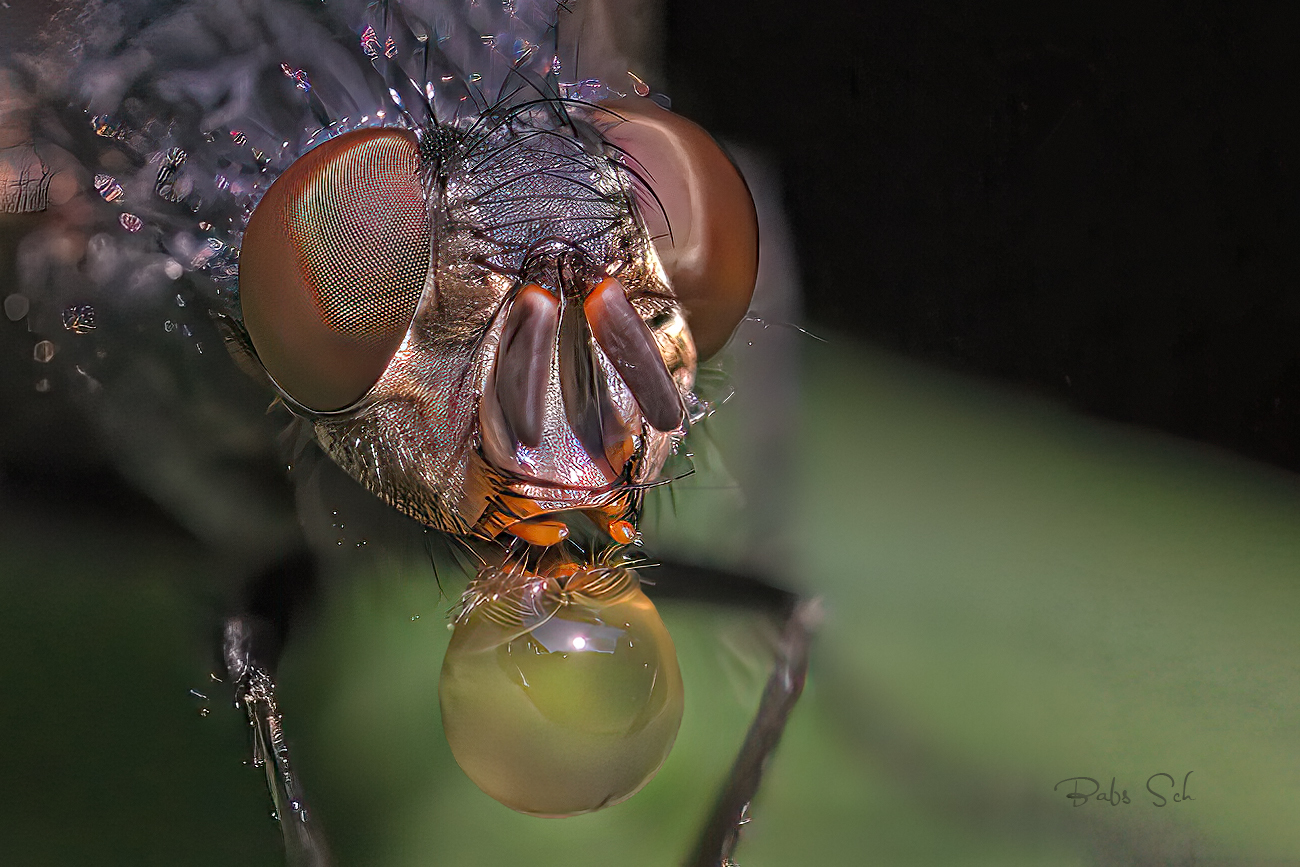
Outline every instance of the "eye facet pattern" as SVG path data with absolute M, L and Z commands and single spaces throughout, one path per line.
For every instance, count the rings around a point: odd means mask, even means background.
M 430 221 L 420 173 L 419 147 L 413 133 L 387 128 L 355 131 L 331 139 L 304 155 L 276 180 L 252 214 L 242 245 L 239 287 L 244 325 L 267 372 L 290 397 L 311 410 L 328 411 L 348 406 L 364 395 L 379 377 L 405 337 L 423 292 L 430 261 Z
M 752 197 L 742 176 L 715 140 L 701 127 L 645 98 L 630 96 L 601 104 L 608 113 L 600 120 L 605 137 L 622 152 L 621 159 L 649 190 L 641 197 L 641 211 L 675 295 L 683 306 L 701 360 L 710 357 L 723 347 L 747 311 L 754 290 L 758 264 L 758 223 Z
M 624 568 L 581 568 L 565 578 L 528 575 L 506 569 L 489 570 L 470 587 L 444 662 L 439 689 L 445 733 L 458 764 L 483 791 L 516 811 L 552 817 L 582 814 L 625 800 L 641 788 L 663 764 L 677 735 L 683 707 L 682 683 L 671 637 L 632 573 Z

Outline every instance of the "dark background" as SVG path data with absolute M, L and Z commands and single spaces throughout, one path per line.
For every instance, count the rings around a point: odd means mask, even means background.
M 1286 4 L 1159 2 L 1112 4 L 905 2 L 891 0 L 740 4 L 718 0 L 671 0 L 666 34 L 668 83 L 675 107 L 718 135 L 767 147 L 780 160 L 812 327 L 850 331 L 908 355 L 1028 387 L 1092 413 L 1212 443 L 1295 470 L 1300 468 L 1300 299 L 1297 262 L 1297 29 Z

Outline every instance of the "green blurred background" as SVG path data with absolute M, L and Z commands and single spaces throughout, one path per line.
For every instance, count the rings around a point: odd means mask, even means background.
M 833 338 L 802 344 L 796 486 L 781 507 L 793 555 L 787 582 L 826 601 L 808 688 L 774 763 L 740 851 L 740 864 L 1285 864 L 1300 860 L 1300 776 L 1296 668 L 1300 491 L 1294 476 L 1202 447 L 1081 417 L 1056 406 Z M 3 643 L 0 847 L 8 864 L 277 864 L 279 841 L 260 773 L 247 766 L 247 730 L 222 685 L 211 683 L 215 575 L 203 547 L 166 523 L 85 503 L 48 511 L 7 496 L 0 557 L 0 639 Z M 457 769 L 441 736 L 435 693 L 449 605 L 425 559 L 398 546 L 326 587 L 313 620 L 291 641 L 282 672 L 282 707 L 311 804 L 342 864 L 672 864 L 685 852 L 745 727 L 766 673 L 771 626 L 732 611 L 677 603 L 661 606 L 680 653 L 689 702 L 678 745 L 662 773 L 632 801 L 593 816 L 557 821 L 517 816 L 479 793 Z M 747 493 L 708 467 L 676 487 L 676 510 L 661 508 L 651 550 L 742 561 L 725 543 L 743 521 Z M 1083 775 L 1128 792 L 1131 804 L 1071 803 L 1056 784 Z M 724 413 L 706 432 L 720 454 L 747 432 Z M 1156 807 L 1145 789 L 1151 775 L 1167 798 L 1189 771 L 1186 802 Z

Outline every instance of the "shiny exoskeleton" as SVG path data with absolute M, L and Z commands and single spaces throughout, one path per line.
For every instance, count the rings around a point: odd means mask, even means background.
M 590 153 L 581 140 L 537 128 L 525 112 L 516 112 L 489 132 L 456 135 L 426 130 L 424 146 L 407 130 L 364 130 L 345 134 L 313 150 L 280 178 L 254 214 L 244 239 L 240 287 L 245 323 L 260 359 L 295 409 L 311 420 L 325 450 L 366 487 L 405 513 L 441 531 L 489 537 L 542 513 L 588 509 L 610 521 L 635 519 L 639 489 L 656 477 L 684 422 L 682 400 L 693 384 L 696 350 L 648 235 L 631 207 L 630 177 L 605 153 Z M 560 541 L 534 525 L 517 529 L 528 541 Z M 369 378 L 364 395 L 344 397 Z
M 19 209 L 61 208 L 24 287 L 55 319 L 56 335 L 93 333 L 97 323 L 91 290 L 122 352 L 103 347 L 68 365 L 96 389 L 98 372 L 129 397 L 151 369 L 120 364 L 149 354 L 144 323 L 170 355 L 204 356 L 206 318 L 215 318 L 242 368 L 265 382 L 337 464 L 395 509 L 463 541 L 482 565 L 463 595 L 439 685 L 444 727 L 455 758 L 479 786 L 510 807 L 537 815 L 571 815 L 618 802 L 638 790 L 666 758 L 679 726 L 684 693 L 671 639 L 641 587 L 630 555 L 644 490 L 663 481 L 665 461 L 706 406 L 692 394 L 696 363 L 719 351 L 747 310 L 757 271 L 755 208 L 740 173 L 705 131 L 674 114 L 612 55 L 594 79 L 559 33 L 569 22 L 570 0 L 245 0 L 123 0 L 75 5 L 44 35 L 45 57 L 23 74 L 50 109 L 39 118 L 18 112 L 31 135 Z M 291 766 L 274 673 L 294 588 L 310 587 L 317 567 L 294 520 L 269 529 L 223 449 L 213 451 L 203 486 L 234 520 L 213 522 L 207 507 L 190 512 L 216 546 L 244 551 L 249 571 L 222 635 L 224 669 L 254 731 L 254 764 L 264 766 L 291 863 L 326 865 L 330 854 Z M 762 607 L 786 623 L 768 690 L 691 863 L 727 864 L 750 800 L 802 683 L 814 611 L 768 585 L 678 565 L 658 570 L 657 590 L 728 586 L 726 598 Z M 152 418 L 164 424 L 177 403 L 192 410 L 200 444 L 215 413 L 190 382 L 169 383 Z M 150 481 L 159 463 L 147 435 L 134 445 L 136 478 Z M 153 490 L 174 507 L 191 477 L 166 477 Z M 47 365 L 57 347 L 42 339 L 35 362 Z
M 359 129 L 320 143 L 283 172 L 254 210 L 243 238 L 239 283 L 243 326 L 234 343 L 255 358 L 288 407 L 310 423 L 322 448 L 361 484 L 402 512 L 439 531 L 485 540 L 513 538 L 469 586 L 458 623 L 478 638 L 454 641 L 443 672 L 443 712 L 450 742 L 463 767 L 492 795 L 522 811 L 551 816 L 583 812 L 618 801 L 640 788 L 668 754 L 681 717 L 681 684 L 670 640 L 617 551 L 635 539 L 641 501 L 688 427 L 697 357 L 696 322 L 714 351 L 744 314 L 757 267 L 753 205 L 740 175 L 706 134 L 647 100 L 633 98 L 607 106 L 546 97 L 490 110 L 471 123 Z M 555 723 L 555 689 L 589 709 L 614 694 L 626 705 L 626 671 L 650 676 L 613 723 L 589 712 L 571 714 L 564 737 L 539 733 Z M 608 539 L 595 554 L 566 550 L 566 513 L 584 513 Z M 511 655 L 575 660 L 497 691 L 490 674 L 523 670 Z M 552 722 L 543 726 L 502 696 L 518 696 Z M 564 647 L 552 647 L 538 636 L 568 622 Z M 484 742 L 535 745 L 522 752 L 480 748 Z M 641 611 L 636 619 L 613 622 L 617 611 Z M 474 662 L 486 652 L 501 664 Z M 657 246 L 651 223 L 663 225 Z

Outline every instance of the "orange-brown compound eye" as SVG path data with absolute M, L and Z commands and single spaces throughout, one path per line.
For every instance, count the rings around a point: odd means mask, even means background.
M 628 164 L 649 184 L 667 216 L 653 202 L 641 209 L 678 300 L 681 302 L 701 360 L 720 350 L 748 309 L 757 276 L 758 248 L 757 218 L 752 198 L 738 171 L 711 136 L 700 127 L 645 98 L 627 97 L 602 104 L 619 117 L 607 116 L 605 136 L 632 158 Z
M 323 411 L 345 407 L 363 396 L 381 375 L 406 334 L 424 288 L 430 254 L 430 224 L 419 171 L 419 147 L 413 133 L 395 129 L 370 129 L 348 133 L 323 143 L 300 158 L 272 185 L 251 217 L 241 249 L 239 287 L 244 324 L 263 365 L 284 391 L 307 408 Z

